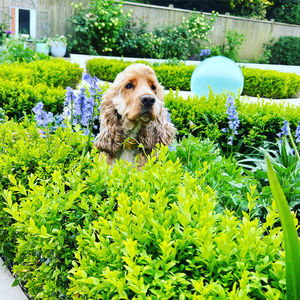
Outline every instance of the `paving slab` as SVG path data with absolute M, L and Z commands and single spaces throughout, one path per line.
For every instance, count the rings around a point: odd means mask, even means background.
M 0 300 L 28 300 L 28 298 L 27 297 L 19 286 L 12 287 L 12 285 L 15 280 L 15 279 L 11 273 L 8 269 L 4 264 L 2 259 L 0 257 Z

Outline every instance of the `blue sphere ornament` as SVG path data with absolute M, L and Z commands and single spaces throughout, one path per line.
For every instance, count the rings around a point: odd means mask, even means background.
M 236 96 L 240 95 L 242 92 L 244 84 L 244 79 L 243 74 L 239 66 L 235 62 L 228 58 L 221 56 L 214 56 L 216 57 L 211 57 L 201 62 L 194 71 L 191 78 L 191 89 L 192 93 L 197 95 L 200 97 L 205 95 L 208 99 L 209 93 L 210 88 L 215 94 L 228 93 L 226 92 L 232 93 Z

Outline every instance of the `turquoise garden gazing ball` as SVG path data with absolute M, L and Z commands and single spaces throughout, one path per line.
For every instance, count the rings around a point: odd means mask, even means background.
M 192 93 L 197 95 L 200 97 L 205 95 L 208 99 L 209 92 L 210 88 L 215 94 L 228 93 L 234 94 L 235 96 L 239 96 L 242 92 L 244 84 L 244 79 L 243 74 L 239 66 L 232 60 L 228 58 L 221 56 L 214 56 L 216 57 L 211 57 L 201 62 L 194 71 L 191 78 L 191 89 Z

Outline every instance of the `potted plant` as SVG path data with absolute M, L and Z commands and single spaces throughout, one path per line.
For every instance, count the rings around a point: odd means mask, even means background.
M 67 39 L 64 35 L 59 36 L 57 34 L 55 38 L 49 39 L 49 43 L 51 48 L 51 54 L 56 57 L 63 57 L 66 53 L 67 43 Z
M 48 38 L 46 37 L 44 37 L 40 39 L 35 41 L 35 51 L 38 53 L 46 55 L 49 55 L 49 45 Z

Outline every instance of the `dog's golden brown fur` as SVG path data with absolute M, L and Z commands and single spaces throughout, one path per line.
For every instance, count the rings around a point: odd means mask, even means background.
M 104 94 L 101 106 L 100 121 L 100 132 L 95 141 L 95 146 L 106 154 L 109 163 L 113 163 L 117 159 L 124 159 L 133 162 L 135 157 L 140 153 L 142 155 L 149 154 L 156 145 L 161 143 L 165 145 L 169 145 L 173 141 L 175 133 L 175 129 L 172 123 L 167 120 L 167 111 L 163 103 L 164 92 L 162 87 L 158 82 L 153 69 L 143 64 L 132 64 L 117 76 L 113 84 Z M 142 144 L 142 149 L 136 145 Z

